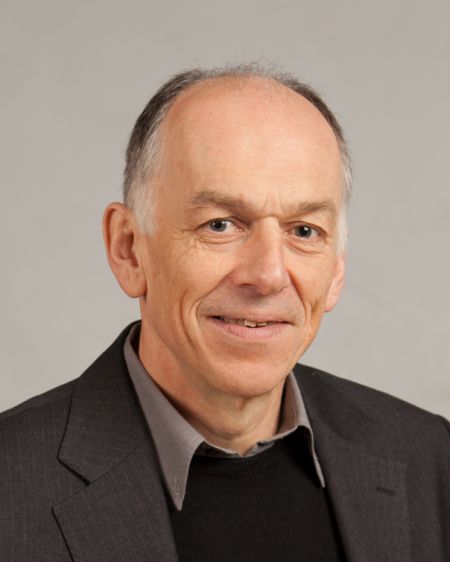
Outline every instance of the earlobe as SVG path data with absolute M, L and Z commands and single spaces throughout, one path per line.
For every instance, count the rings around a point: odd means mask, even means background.
M 325 309 L 325 313 L 331 311 L 336 305 L 338 301 L 345 282 L 346 257 L 346 253 L 343 253 L 338 256 L 336 261 L 334 274 L 328 291 Z
M 108 262 L 120 286 L 127 295 L 133 298 L 137 298 L 143 296 L 146 291 L 145 275 L 140 263 L 136 250 L 136 243 L 138 232 L 137 226 L 131 211 L 127 207 L 120 203 L 112 203 L 105 210 L 103 218 L 103 233 Z

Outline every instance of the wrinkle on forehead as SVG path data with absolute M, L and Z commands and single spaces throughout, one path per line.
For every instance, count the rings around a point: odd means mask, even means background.
M 229 195 L 221 192 L 216 192 L 212 190 L 204 190 L 195 193 L 191 199 L 190 203 L 191 209 L 198 209 L 212 207 L 220 208 L 226 211 L 238 214 L 244 210 L 252 214 L 256 215 L 262 211 L 255 205 L 255 201 L 242 195 L 238 196 Z M 336 220 L 338 212 L 334 201 L 330 199 L 317 200 L 313 201 L 305 200 L 298 201 L 293 197 L 284 203 L 283 210 L 285 215 L 290 216 L 297 216 L 314 213 L 324 213 L 329 215 L 332 219 Z M 273 212 L 274 208 L 272 201 L 267 201 L 263 208 L 268 208 Z M 275 215 L 272 212 L 268 215 Z

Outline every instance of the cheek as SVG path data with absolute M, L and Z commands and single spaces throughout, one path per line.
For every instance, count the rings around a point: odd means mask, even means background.
M 309 263 L 305 262 L 297 267 L 295 275 L 293 277 L 293 283 L 307 314 L 322 313 L 325 307 L 327 296 L 331 281 L 331 275 L 329 267 L 326 267 L 326 264 L 314 263 Z
M 232 266 L 231 261 L 225 256 L 193 246 L 185 248 L 181 251 L 172 250 L 166 257 L 156 275 L 157 279 L 156 284 L 159 288 L 158 306 L 162 306 L 166 311 L 170 310 L 171 321 L 165 320 L 176 324 L 180 322 L 186 326 L 190 325 L 197 314 L 198 307 L 221 283 Z

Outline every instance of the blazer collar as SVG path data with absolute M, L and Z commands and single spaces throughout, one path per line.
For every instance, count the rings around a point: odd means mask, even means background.
M 406 486 L 406 463 L 400 459 L 386 457 L 379 451 L 373 449 L 373 445 L 378 442 L 379 428 L 371 418 L 332 383 L 333 377 L 303 366 L 297 366 L 295 372 L 313 428 L 319 460 L 324 471 L 326 485 L 343 543 L 349 562 L 381 562 L 386 561 L 407 562 L 411 560 L 411 553 Z
M 173 562 L 177 560 L 167 504 L 160 478 L 158 462 L 152 440 L 145 423 L 127 371 L 123 355 L 123 344 L 129 329 L 128 327 L 112 345 L 75 383 L 68 423 L 59 453 L 59 460 L 86 481 L 88 485 L 79 492 L 56 505 L 53 509 L 74 560 L 124 560 Z

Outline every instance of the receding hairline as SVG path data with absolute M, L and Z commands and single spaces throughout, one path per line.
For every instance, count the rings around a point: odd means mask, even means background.
M 220 93 L 226 93 L 223 85 L 228 86 L 230 90 L 237 91 L 254 87 L 260 89 L 263 85 L 268 95 L 276 92 L 278 96 L 284 92 L 287 96 L 291 97 L 299 96 L 309 102 L 306 97 L 292 89 L 292 88 L 273 77 L 255 74 L 241 75 L 226 75 L 208 76 L 194 83 L 187 86 L 176 96 L 175 96 L 167 113 L 174 107 L 179 104 L 187 98 L 196 94 L 196 92 L 208 89 L 222 83 L 221 87 L 217 88 Z
M 213 90 L 214 86 L 217 93 L 216 99 L 227 96 L 231 92 L 236 92 L 253 89 L 259 94 L 266 94 L 257 101 L 269 102 L 278 101 L 287 101 L 292 103 L 294 112 L 298 107 L 293 107 L 300 101 L 320 119 L 335 140 L 339 149 L 339 139 L 331 125 L 319 108 L 306 97 L 288 86 L 269 76 L 249 75 L 245 76 L 223 75 L 225 76 L 209 77 L 188 86 L 175 97 L 166 112 L 160 126 L 159 135 L 173 119 L 176 123 L 177 116 L 195 106 L 196 98 L 200 98 L 197 103 L 201 103 L 201 93 Z
M 270 77 L 258 76 L 220 76 L 206 79 L 189 86 L 178 95 L 168 109 L 160 125 L 158 133 L 158 147 L 160 167 L 166 160 L 167 154 L 166 150 L 170 150 L 171 144 L 179 135 L 183 136 L 185 131 L 195 131 L 205 111 L 207 116 L 211 115 L 212 124 L 214 128 L 214 117 L 219 125 L 227 127 L 229 121 L 221 117 L 221 107 L 225 110 L 231 106 L 232 115 L 235 110 L 235 100 L 239 104 L 240 100 L 233 95 L 242 91 L 243 103 L 249 105 L 249 119 L 253 104 L 264 112 L 267 108 L 267 119 L 277 119 L 282 111 L 289 116 L 285 118 L 287 125 L 291 124 L 289 115 L 297 114 L 292 118 L 298 121 L 298 128 L 304 125 L 314 131 L 314 141 L 323 146 L 328 146 L 327 150 L 335 150 L 342 165 L 342 156 L 338 138 L 333 128 L 319 109 L 308 99 L 285 85 Z M 285 107 L 277 112 L 277 104 L 281 104 Z M 220 106 L 223 99 L 229 105 Z M 247 119 L 247 114 L 243 113 L 243 119 Z M 264 126 L 264 120 L 260 120 L 261 126 Z M 161 168 L 153 170 L 160 173 Z

